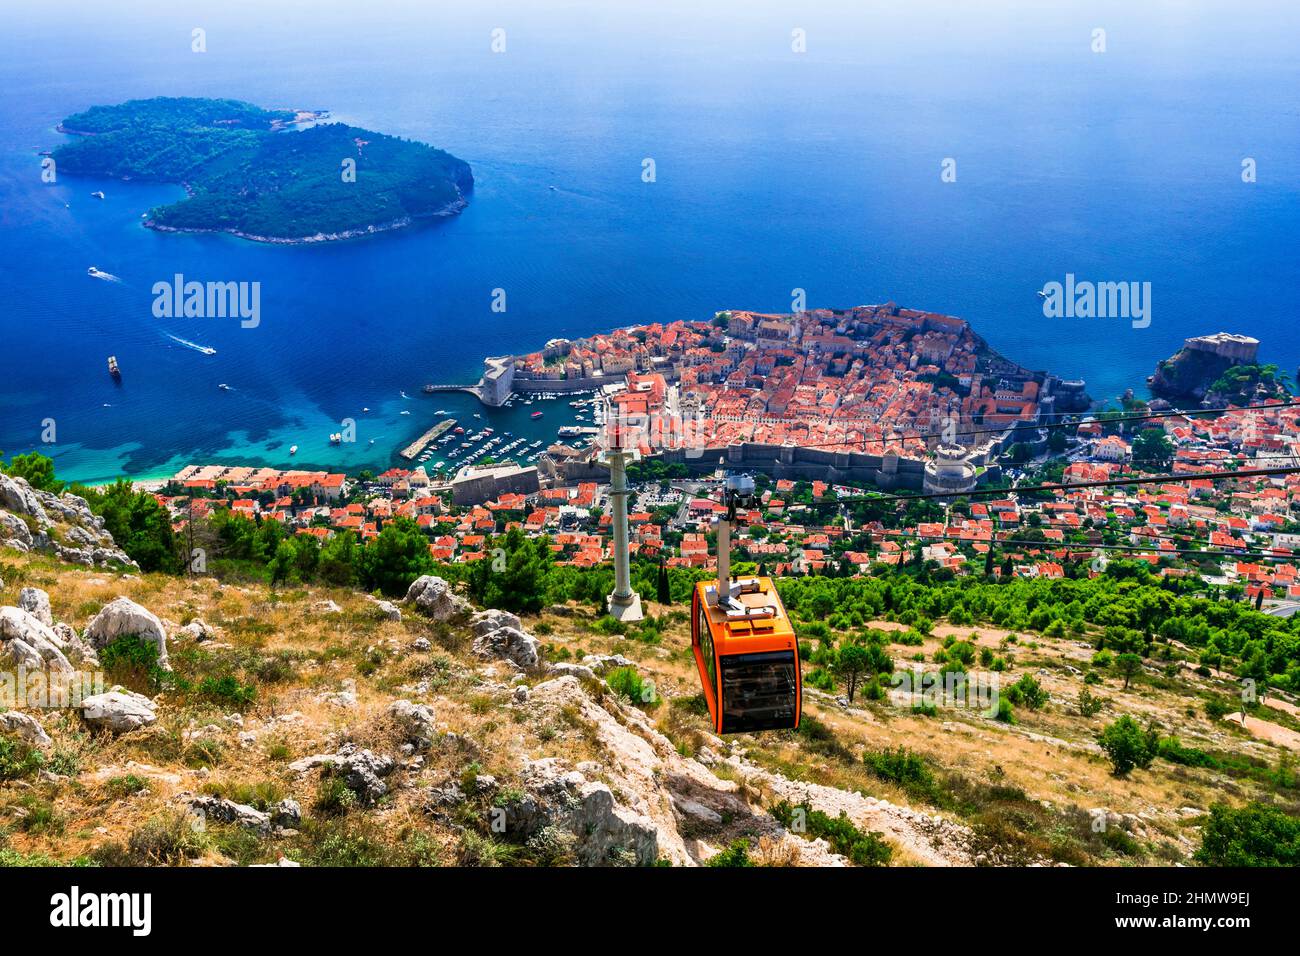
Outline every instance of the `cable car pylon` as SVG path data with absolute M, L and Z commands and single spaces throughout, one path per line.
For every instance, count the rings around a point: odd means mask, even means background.
M 640 595 L 630 587 L 630 554 L 627 501 L 628 491 L 626 468 L 629 463 L 638 460 L 640 456 L 638 450 L 624 448 L 621 440 L 622 430 L 616 427 L 612 430 L 613 440 L 602 456 L 610 471 L 610 494 L 612 506 L 613 555 L 615 573 L 615 587 L 607 598 L 607 608 L 610 616 L 621 622 L 640 622 L 644 616 Z

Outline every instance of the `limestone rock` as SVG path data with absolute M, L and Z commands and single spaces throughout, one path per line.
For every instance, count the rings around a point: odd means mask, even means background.
M 388 714 L 399 729 L 406 741 L 412 744 L 415 750 L 426 750 L 430 748 L 437 732 L 435 716 L 432 708 L 427 705 L 413 703 L 407 700 L 396 700 L 388 709 Z
M 388 792 L 388 786 L 381 778 L 388 776 L 396 769 L 396 763 L 392 757 L 375 754 L 371 751 L 358 748 L 355 744 L 346 743 L 334 754 L 318 754 L 290 763 L 290 770 L 296 773 L 304 773 L 315 767 L 322 767 L 324 774 L 342 776 L 347 787 L 355 793 L 362 804 L 368 806 Z
M 519 618 L 514 614 L 498 609 L 486 609 L 474 613 L 470 620 L 470 626 L 475 636 L 482 636 L 504 627 L 512 627 L 522 631 L 523 627 Z
M 624 656 L 617 654 L 613 655 L 587 655 L 582 658 L 581 664 L 589 668 L 598 675 L 602 675 L 611 670 L 624 667 L 634 666 L 634 662 Z
M 40 669 L 48 667 L 52 672 L 69 673 L 74 669 L 60 649 L 61 639 L 52 629 L 26 610 L 14 607 L 2 607 L 0 611 L 0 645 L 15 662 L 29 669 Z
M 189 809 L 205 819 L 234 824 L 265 834 L 270 833 L 272 829 L 271 815 L 249 806 L 214 796 L 200 796 L 191 798 L 188 803 Z
M 48 593 L 38 588 L 30 587 L 24 587 L 20 592 L 17 604 L 18 608 L 26 611 L 47 626 L 53 627 L 54 622 Z
M 125 597 L 119 597 L 102 608 L 86 627 L 83 637 L 93 648 L 100 650 L 121 636 L 136 636 L 157 648 L 159 666 L 168 667 L 166 631 L 160 619 L 147 609 Z
M 36 746 L 43 748 L 50 746 L 52 741 L 38 721 L 33 717 L 18 711 L 11 711 L 0 714 L 0 732 L 13 734 Z
M 201 619 L 195 619 L 180 629 L 181 633 L 191 638 L 196 642 L 203 642 L 211 640 L 216 636 L 215 632 L 211 626 Z
M 130 731 L 152 724 L 156 721 L 155 704 L 148 698 L 117 687 L 108 692 L 85 698 L 81 705 L 83 719 L 91 726 L 108 730 L 115 734 Z
M 0 544 L 23 552 L 36 551 L 54 555 L 62 560 L 93 567 L 120 565 L 138 569 L 136 563 L 116 546 L 111 536 L 104 528 L 104 519 L 92 513 L 85 499 L 67 493 L 60 495 L 35 489 L 23 478 L 0 474 Z
M 281 801 L 272 808 L 271 819 L 273 825 L 285 829 L 295 829 L 301 824 L 302 814 L 300 805 L 294 799 L 286 799 Z
M 531 837 L 548 828 L 558 827 L 571 833 L 578 863 L 590 866 L 626 864 L 648 866 L 659 858 L 658 829 L 649 817 L 619 803 L 606 784 L 587 780 L 579 771 L 569 770 L 555 757 L 529 762 L 524 771 L 525 796 L 504 806 L 506 831 Z
M 430 575 L 424 575 L 412 582 L 404 600 L 435 620 L 447 620 L 467 612 L 471 606 L 463 598 L 453 592 L 450 584 L 442 578 Z
M 548 665 L 547 672 L 561 677 L 570 676 L 580 679 L 597 680 L 596 674 L 592 669 L 583 665 L 570 662 L 556 662 Z
M 396 605 L 391 602 L 382 600 L 375 603 L 375 611 L 381 619 L 391 621 L 401 621 L 402 617 L 401 611 Z
M 539 661 L 538 642 L 533 636 L 515 626 L 503 626 L 475 638 L 472 646 L 475 653 L 484 659 L 505 659 L 524 669 L 536 667 Z

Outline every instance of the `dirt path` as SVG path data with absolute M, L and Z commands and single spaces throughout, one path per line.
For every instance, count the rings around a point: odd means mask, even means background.
M 1294 751 L 1300 752 L 1300 734 L 1294 731 L 1271 722 L 1247 715 L 1243 726 L 1253 735 L 1259 738 Z M 1242 720 L 1240 712 L 1225 716 L 1224 720 L 1242 725 Z

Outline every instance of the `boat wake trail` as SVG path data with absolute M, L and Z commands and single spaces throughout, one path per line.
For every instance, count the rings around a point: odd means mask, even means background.
M 123 280 L 119 277 L 110 273 L 92 267 L 87 271 L 90 277 L 115 283 L 122 284 Z
M 216 349 L 211 347 L 205 346 L 168 333 L 168 337 L 179 344 L 199 352 L 206 355 L 212 355 L 216 353 Z

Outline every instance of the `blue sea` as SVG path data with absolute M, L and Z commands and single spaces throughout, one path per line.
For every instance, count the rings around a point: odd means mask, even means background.
M 469 3 L 274 0 L 172 3 L 9 0 L 0 46 L 0 450 L 52 453 L 65 479 L 165 476 L 188 461 L 381 469 L 442 410 L 541 438 L 569 419 L 566 402 L 489 412 L 467 396 L 422 396 L 424 382 L 474 382 L 484 355 L 537 349 L 548 339 L 652 321 L 707 318 L 724 307 L 789 312 L 795 289 L 814 307 L 892 301 L 964 317 L 995 347 L 1025 365 L 1086 378 L 1096 399 L 1143 387 L 1144 377 L 1188 335 L 1227 330 L 1259 336 L 1263 359 L 1296 370 L 1300 216 L 1300 6 L 1290 2 L 783 2 L 592 0 Z M 60 144 L 59 120 L 90 105 L 158 95 L 233 97 L 266 106 L 329 109 L 334 119 L 431 143 L 470 162 L 477 186 L 459 218 L 368 239 L 314 246 L 270 246 L 225 236 L 160 234 L 139 225 L 142 211 L 180 196 L 180 187 L 69 178 L 42 184 L 39 152 Z M 1140 330 L 1124 319 L 1045 319 L 1036 290 L 1070 272 L 1082 279 L 1152 283 L 1152 324 Z M 150 288 L 180 272 L 189 280 L 261 282 L 261 324 L 248 330 L 232 319 L 155 319 Z M 358 421 L 357 443 L 332 448 L 327 438 L 346 417 Z M 110 353 L 123 367 L 120 388 L 105 373 Z M 1242 182 L 1242 159 L 1255 160 L 1258 182 Z M 206 53 L 191 51 L 193 29 L 206 31 Z M 956 181 L 941 181 L 943 160 L 956 160 Z M 506 290 L 506 312 L 492 311 L 494 289 Z M 504 30 L 505 52 L 492 52 L 493 30 Z M 1096 28 L 1105 30 L 1105 53 L 1092 52 Z M 644 160 L 654 160 L 655 182 L 643 182 Z M 92 264 L 121 281 L 88 277 Z M 58 441 L 41 442 L 50 419 Z

